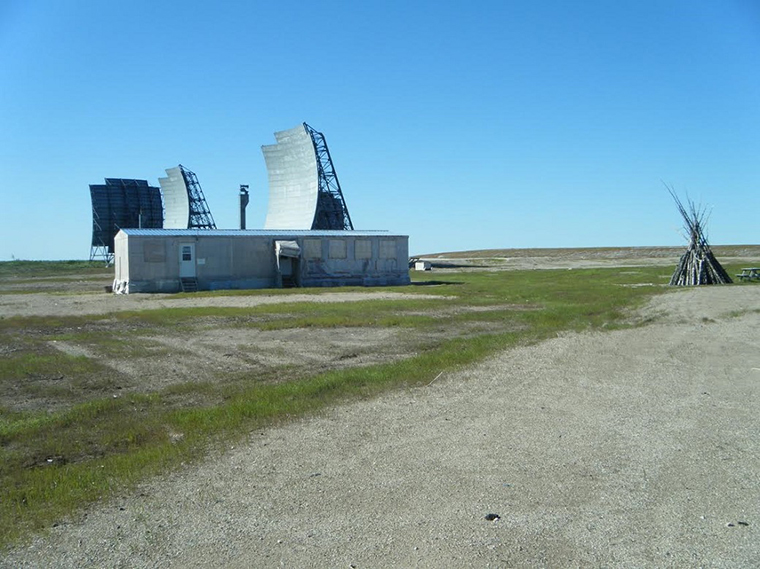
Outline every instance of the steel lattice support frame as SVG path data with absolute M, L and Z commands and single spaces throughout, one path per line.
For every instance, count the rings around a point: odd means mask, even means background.
M 315 150 L 318 173 L 318 183 L 319 187 L 318 198 L 312 230 L 350 230 L 354 229 L 340 186 L 331 158 L 330 153 L 324 135 L 304 122 L 303 126 L 311 137 Z
M 104 230 L 100 222 L 100 215 L 96 208 L 94 202 L 92 207 L 93 225 L 93 236 L 89 260 L 91 261 L 101 260 L 108 264 L 110 264 L 113 259 L 113 254 L 105 243 L 103 237 Z
M 89 261 L 103 261 L 106 265 L 110 265 L 113 262 L 114 254 L 109 251 L 107 246 L 92 246 L 90 254 Z
M 181 171 L 184 179 L 188 194 L 189 200 L 189 218 L 188 229 L 216 229 L 216 226 L 200 185 L 195 174 L 183 166 L 179 165 Z

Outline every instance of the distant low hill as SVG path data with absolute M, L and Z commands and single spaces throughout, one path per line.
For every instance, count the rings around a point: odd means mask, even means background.
M 668 258 L 680 256 L 686 250 L 686 243 L 682 246 L 623 247 L 573 248 L 533 248 L 493 249 L 447 252 L 417 255 L 417 257 L 428 259 L 444 258 L 449 259 L 506 258 L 524 258 L 559 257 L 569 259 L 606 259 Z M 760 245 L 716 245 L 711 247 L 716 256 L 760 258 Z

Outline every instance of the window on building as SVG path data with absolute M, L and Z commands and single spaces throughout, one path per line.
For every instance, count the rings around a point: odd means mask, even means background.
M 385 259 L 396 258 L 396 242 L 393 240 L 381 240 L 380 243 L 379 257 Z
M 192 261 L 192 250 L 191 246 L 183 246 L 182 249 L 182 260 L 185 261 Z
M 370 240 L 357 240 L 355 243 L 355 259 L 371 259 L 372 255 L 372 249 Z
M 166 260 L 165 247 L 163 241 L 152 240 L 150 241 L 145 241 L 143 247 L 144 262 L 149 263 L 164 263 Z
M 347 244 L 345 240 L 329 240 L 329 259 L 347 259 Z
M 304 259 L 322 259 L 322 244 L 321 240 L 317 239 L 304 239 Z

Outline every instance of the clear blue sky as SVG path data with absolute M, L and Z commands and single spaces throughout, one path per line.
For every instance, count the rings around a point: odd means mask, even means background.
M 0 228 L 0 260 L 87 258 L 91 233 L 91 209 L 88 186 L 107 177 L 143 178 L 155 184 L 165 169 L 181 163 L 196 172 L 219 228 L 236 228 L 238 184 L 250 184 L 249 228 L 264 225 L 268 178 L 260 147 L 274 142 L 272 133 L 306 122 L 325 134 L 356 229 L 385 229 L 410 235 L 411 254 L 484 248 L 681 245 L 680 217 L 662 181 L 712 209 L 708 232 L 712 244 L 760 243 L 760 2 L 756 0 L 560 0 L 323 2 L 174 1 L 1 0 L 0 5 L 0 192 L 3 204 Z

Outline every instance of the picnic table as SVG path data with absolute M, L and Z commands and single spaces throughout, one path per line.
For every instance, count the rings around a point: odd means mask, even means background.
M 741 273 L 736 275 L 737 278 L 742 281 L 760 280 L 760 268 L 756 267 L 751 268 L 742 268 Z

